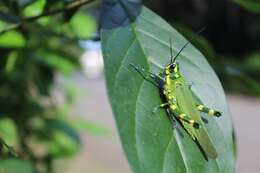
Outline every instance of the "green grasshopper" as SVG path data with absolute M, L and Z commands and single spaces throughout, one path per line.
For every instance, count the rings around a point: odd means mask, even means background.
M 206 156 L 213 159 L 216 159 L 218 154 L 204 126 L 203 120 L 200 115 L 200 112 L 203 112 L 211 116 L 215 116 L 217 117 L 222 116 L 220 112 L 213 109 L 207 107 L 196 101 L 196 95 L 192 91 L 189 85 L 181 73 L 180 74 L 179 65 L 176 61 L 177 58 L 184 49 L 190 42 L 187 42 L 173 58 L 171 39 L 170 43 L 171 61 L 166 66 L 162 72 L 158 74 L 154 74 L 150 72 L 147 77 L 145 70 L 131 63 L 130 65 L 138 72 L 147 80 L 155 85 L 159 88 L 161 93 L 164 97 L 165 103 L 163 103 L 154 109 L 153 113 L 159 108 L 166 108 L 168 113 L 177 119 L 181 124 L 194 141 L 198 142 Z

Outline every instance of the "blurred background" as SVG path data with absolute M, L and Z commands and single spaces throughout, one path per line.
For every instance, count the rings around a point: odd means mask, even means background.
M 0 163 L 0 173 L 72 173 L 76 172 L 103 173 L 131 173 L 121 147 L 110 106 L 107 98 L 103 74 L 103 67 L 99 34 L 99 24 L 101 0 L 1 0 L 0 5 Z M 226 91 L 231 113 L 233 117 L 238 143 L 238 152 L 237 173 L 247 172 L 256 173 L 260 156 L 258 148 L 260 144 L 259 125 L 260 97 L 260 2 L 252 0 L 166 0 L 162 1 L 156 0 L 151 1 L 145 0 L 144 4 L 150 8 L 170 23 L 187 38 L 200 29 L 206 27 L 205 31 L 198 36 L 192 42 L 207 58 L 221 80 Z

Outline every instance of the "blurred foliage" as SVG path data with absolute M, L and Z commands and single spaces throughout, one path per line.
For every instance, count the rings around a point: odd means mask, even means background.
M 158 0 L 151 1 L 147 0 L 144 0 L 145 4 L 156 12 L 177 28 L 186 38 L 191 38 L 192 33 L 197 31 L 206 26 L 206 30 L 191 42 L 206 56 L 220 78 L 224 86 L 227 91 L 252 95 L 256 96 L 260 96 L 260 59 L 259 55 L 260 47 L 260 6 L 260 2 L 253 0 L 235 0 L 231 1 L 225 0 L 207 0 L 197 1 L 189 0 L 185 1 L 171 0 L 167 0 L 162 3 Z
M 79 40 L 86 39 L 90 39 L 95 33 L 97 29 L 97 25 L 95 19 L 82 8 L 79 11 L 79 7 L 88 4 L 86 0 L 79 3 L 75 1 L 59 0 L 55 1 L 51 0 L 2 0 L 0 4 L 0 106 L 0 173 L 49 173 L 54 172 L 55 159 L 67 158 L 76 154 L 79 150 L 81 145 L 77 126 L 77 119 L 69 117 L 69 109 L 75 97 L 75 90 L 72 85 L 59 88 L 59 92 L 63 93 L 64 104 L 59 104 L 53 95 L 55 88 L 54 86 L 57 73 L 63 77 L 72 75 L 75 70 L 80 69 L 79 58 L 83 51 L 79 44 Z M 86 128 L 94 131 L 100 127 L 93 125 L 89 128 L 88 122 L 81 121 L 81 129 Z M 75 2 L 78 3 L 78 7 L 72 8 L 66 8 Z M 36 17 L 36 15 L 43 15 Z

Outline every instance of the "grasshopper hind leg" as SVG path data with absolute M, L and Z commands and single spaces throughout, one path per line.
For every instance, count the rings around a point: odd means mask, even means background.
M 212 109 L 200 104 L 199 105 L 198 103 L 197 108 L 200 112 L 203 112 L 211 116 L 214 116 L 219 117 L 223 114 L 222 113 L 213 109 Z
M 177 120 L 175 119 L 173 114 L 170 109 L 171 108 L 168 108 L 166 109 L 168 117 L 171 123 L 173 130 L 175 130 L 176 129 L 178 134 L 182 137 L 184 137 L 184 136 L 179 127 L 178 126 Z
M 178 113 L 180 114 L 176 114 L 176 117 L 180 120 L 190 124 L 195 128 L 198 128 L 196 129 L 200 128 L 200 124 L 194 120 L 189 116 L 183 113 Z
M 177 129 L 177 122 L 174 118 L 170 109 L 171 108 L 168 108 L 166 109 L 168 117 L 169 118 L 172 125 L 173 129 Z
M 199 128 L 201 127 L 200 124 L 193 119 L 188 115 L 179 110 L 178 106 L 174 104 L 171 104 L 169 108 L 170 108 L 170 111 L 174 114 L 174 118 L 175 117 L 181 121 L 185 122 L 191 125 L 195 128 Z

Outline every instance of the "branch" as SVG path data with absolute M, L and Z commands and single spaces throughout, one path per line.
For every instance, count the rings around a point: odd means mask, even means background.
M 20 19 L 22 20 L 17 23 L 11 24 L 1 31 L 0 30 L 0 35 L 8 31 L 15 29 L 19 27 L 25 23 L 27 22 L 31 22 L 39 19 L 40 18 L 47 16 L 55 15 L 63 12 L 66 11 L 78 8 L 84 5 L 91 3 L 96 0 L 77 0 L 70 3 L 64 7 L 59 9 L 57 9 L 50 11 L 44 12 L 41 14 L 34 16 L 26 18 Z

